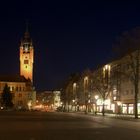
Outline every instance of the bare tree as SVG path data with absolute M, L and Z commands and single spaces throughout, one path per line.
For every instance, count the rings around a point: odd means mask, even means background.
M 103 101 L 102 115 L 104 116 L 105 114 L 105 101 L 109 95 L 111 89 L 110 80 L 110 68 L 108 66 L 110 65 L 106 65 L 104 68 L 100 68 L 97 70 L 93 72 L 93 82 L 94 90 L 97 90 Z

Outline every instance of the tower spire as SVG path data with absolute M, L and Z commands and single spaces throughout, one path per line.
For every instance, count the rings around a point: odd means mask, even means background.
M 29 24 L 27 20 L 26 23 L 26 32 L 29 32 Z
M 26 28 L 24 36 L 25 39 L 29 39 L 30 38 L 29 31 L 29 25 L 27 20 L 26 23 Z

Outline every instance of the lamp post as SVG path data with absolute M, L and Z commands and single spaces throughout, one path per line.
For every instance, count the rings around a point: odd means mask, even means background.
M 98 95 L 95 95 L 95 116 L 97 112 L 97 101 L 99 97 Z
M 75 107 L 75 112 L 76 110 L 76 98 L 77 94 L 76 96 L 77 92 L 76 89 L 77 91 L 77 83 L 73 83 L 73 103 Z
M 87 96 L 88 92 L 87 94 L 88 90 L 88 76 L 85 76 L 84 79 L 84 89 L 85 101 L 85 114 L 87 114 Z

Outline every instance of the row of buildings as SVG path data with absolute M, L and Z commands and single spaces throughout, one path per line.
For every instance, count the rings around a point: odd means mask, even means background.
M 63 104 L 63 109 L 69 111 L 76 111 L 97 112 L 103 112 L 112 113 L 133 114 L 135 113 L 135 104 L 137 104 L 137 110 L 139 115 L 140 113 L 140 91 L 139 93 L 140 81 L 139 83 L 140 78 L 139 74 L 140 72 L 139 67 L 140 69 L 140 54 L 139 49 L 138 49 L 116 60 L 104 65 L 99 67 L 93 71 L 89 70 L 85 70 L 82 74 L 75 74 L 70 76 L 70 77 L 63 88 L 61 97 Z

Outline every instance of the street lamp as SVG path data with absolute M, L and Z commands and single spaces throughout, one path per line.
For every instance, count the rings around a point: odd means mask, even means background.
M 75 103 L 75 100 L 73 98 L 72 102 Z

